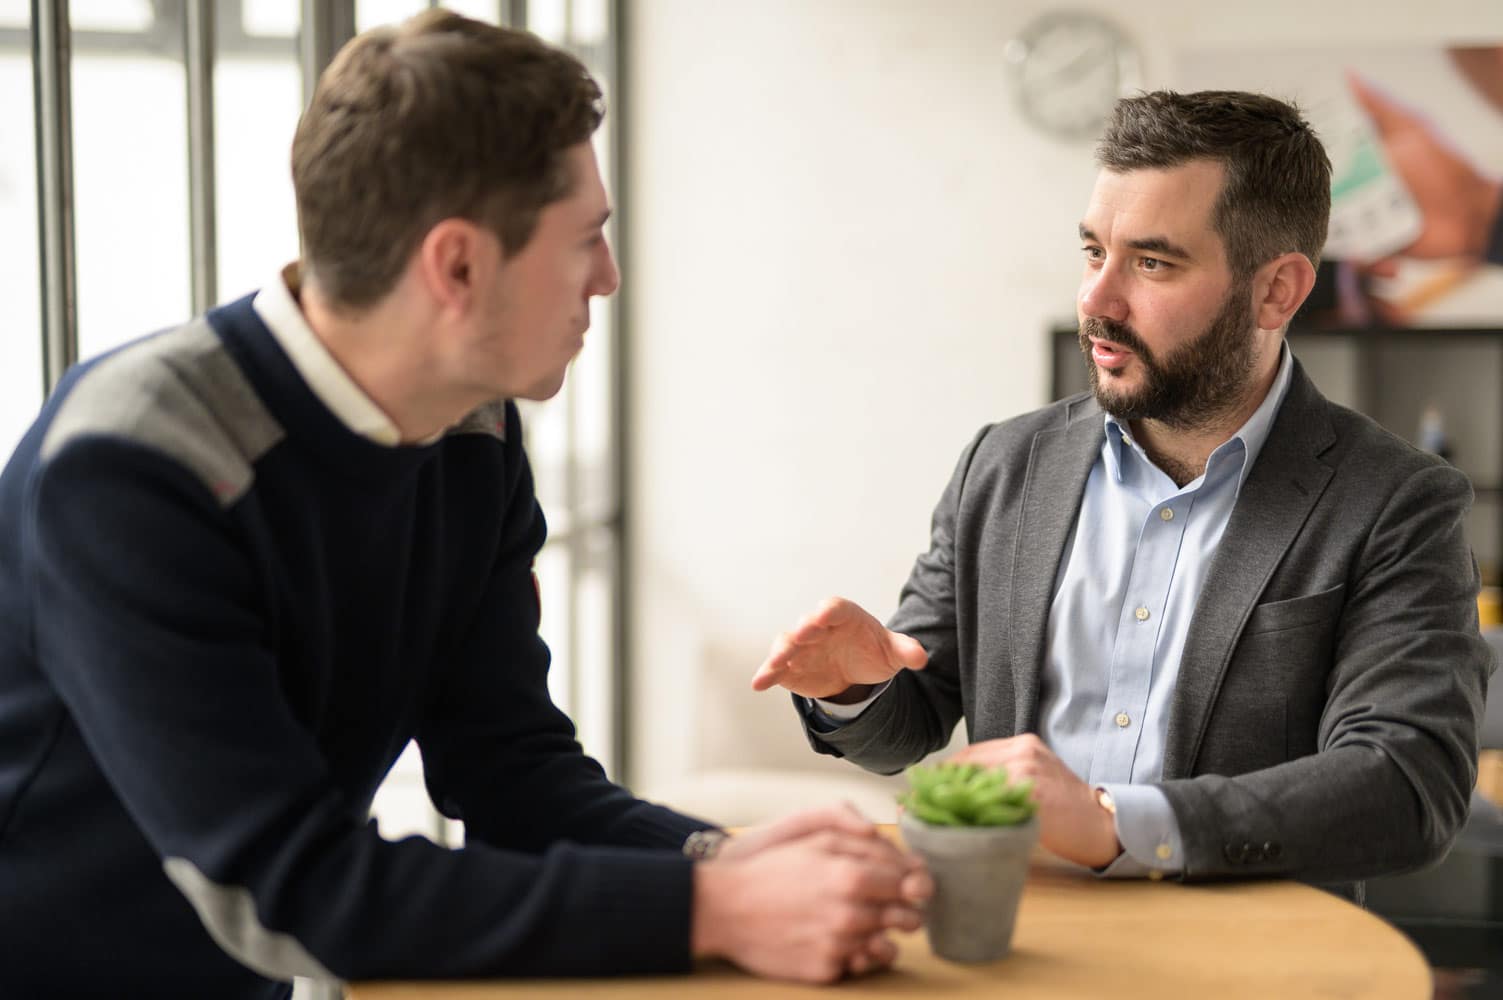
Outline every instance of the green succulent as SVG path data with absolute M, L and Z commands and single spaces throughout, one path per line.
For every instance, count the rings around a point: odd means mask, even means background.
M 985 768 L 979 765 L 945 762 L 931 766 L 915 765 L 905 771 L 910 786 L 909 791 L 899 797 L 899 802 L 918 819 L 930 824 L 948 826 L 1007 826 L 1025 823 L 1035 814 L 1036 804 L 1032 796 L 1033 780 L 1010 782 L 1004 768 Z

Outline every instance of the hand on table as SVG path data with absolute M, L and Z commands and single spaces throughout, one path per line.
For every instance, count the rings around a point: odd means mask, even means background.
M 1040 827 L 1040 843 L 1054 854 L 1078 864 L 1099 868 L 1109 864 L 1121 854 L 1122 848 L 1117 839 L 1113 817 L 1098 802 L 1093 788 L 1078 777 L 1033 733 L 985 741 L 968 746 L 952 758 L 958 762 L 1005 768 L 1010 780 L 1032 779 Z
M 760 692 L 777 684 L 807 698 L 828 698 L 850 692 L 846 699 L 854 701 L 866 696 L 871 686 L 885 682 L 903 669 L 922 669 L 927 662 L 927 654 L 916 639 L 890 631 L 861 607 L 845 598 L 828 598 L 811 614 L 774 642 L 769 655 L 753 676 L 752 687 Z
M 898 951 L 887 935 L 888 930 L 915 930 L 922 924 L 920 909 L 934 891 L 932 882 L 919 859 L 901 850 L 848 805 L 802 812 L 730 837 L 715 860 L 696 864 L 692 947 L 696 956 L 721 956 L 757 975 L 815 983 L 833 982 L 846 973 L 859 974 L 890 966 Z

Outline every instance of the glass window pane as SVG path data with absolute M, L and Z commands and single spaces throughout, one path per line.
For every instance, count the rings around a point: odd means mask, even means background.
M 616 661 L 615 634 L 616 614 L 612 584 L 615 568 L 616 538 L 610 529 L 595 529 L 588 536 L 588 564 L 581 568 L 575 587 L 576 636 L 575 665 L 575 718 L 580 740 L 586 752 L 593 756 L 612 774 L 615 764 L 612 751 L 615 732 L 615 687 L 613 681 Z
M 609 29 L 609 6 L 607 0 L 572 0 L 571 19 L 569 35 L 572 44 L 583 47 L 597 46 L 605 42 Z
M 79 333 L 80 356 L 85 358 L 140 335 L 185 321 L 190 309 L 186 132 L 186 84 L 179 37 L 172 58 L 75 49 L 72 80 Z
M 541 620 L 540 633 L 552 653 L 549 681 L 550 694 L 555 704 L 566 713 L 573 713 L 572 657 L 570 627 L 573 570 L 568 545 L 551 543 L 545 545 L 538 555 L 535 568 L 539 585 L 541 605 Z
M 31 60 L 25 49 L 0 52 L 0 92 L 26 98 L 0 102 L 0 133 L 13 139 L 0 144 L 0 233 L 8 234 L 0 243 L 0 301 L 6 304 L 5 332 L 0 335 L 0 463 L 9 456 L 40 405 L 42 397 L 42 341 L 33 90 Z
M 568 34 L 568 0 L 529 0 L 527 8 L 527 29 L 553 44 L 564 44 Z
M 568 408 L 575 391 L 572 370 L 558 395 L 545 402 L 517 401 L 523 420 L 526 451 L 533 471 L 536 493 L 547 518 L 550 537 L 562 536 L 571 530 L 572 520 L 567 485 L 567 467 L 570 445 Z
M 237 54 L 226 44 L 226 25 L 220 24 L 220 56 L 215 63 L 215 167 L 219 301 L 230 301 L 269 282 L 281 266 L 297 258 L 299 251 L 295 204 L 289 162 L 291 141 L 301 109 L 301 78 L 294 35 L 288 35 L 285 53 Z
M 618 505 L 613 447 L 615 389 L 614 380 L 616 344 L 614 299 L 596 299 L 590 301 L 591 325 L 585 348 L 574 362 L 569 377 L 572 387 L 571 403 L 573 407 L 572 446 L 576 468 L 575 527 L 580 521 L 596 523 L 612 517 Z M 609 177 L 609 134 L 603 125 L 595 140 L 603 176 Z M 611 224 L 607 234 L 613 248 L 617 246 L 615 227 Z
M 424 783 L 420 752 L 416 744 L 409 742 L 376 794 L 371 809 L 371 816 L 377 820 L 378 831 L 383 838 L 393 840 L 412 835 L 421 835 L 442 844 L 457 844 L 462 842 L 462 823 L 447 820 L 433 808 Z
M 90 30 L 136 32 L 144 31 L 152 25 L 154 18 L 151 0 L 70 0 L 68 14 L 70 26 L 75 30 Z
M 355 8 L 356 30 L 360 32 L 382 25 L 397 23 L 430 6 L 425 0 L 357 0 Z
M 300 0 L 242 0 L 241 16 L 242 28 L 247 35 L 278 37 L 296 35 L 300 26 Z
M 442 6 L 468 17 L 489 23 L 496 24 L 500 22 L 500 0 L 444 0 Z
M 30 23 L 30 0 L 0 0 L 0 28 L 10 28 L 29 29 Z M 12 93 L 16 91 L 7 91 Z

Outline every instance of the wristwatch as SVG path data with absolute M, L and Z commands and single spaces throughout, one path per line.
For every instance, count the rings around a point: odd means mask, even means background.
M 685 856 L 697 861 L 710 860 L 716 856 L 729 834 L 721 829 L 706 829 L 692 832 L 683 842 L 681 850 Z

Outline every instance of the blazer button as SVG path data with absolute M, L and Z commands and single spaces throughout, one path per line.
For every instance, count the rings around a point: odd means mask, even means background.
M 1245 845 L 1240 845 L 1232 843 L 1224 844 L 1224 855 L 1228 861 L 1233 864 L 1241 864 L 1245 859 Z
M 1247 863 L 1258 863 L 1264 860 L 1264 855 L 1261 847 L 1256 844 L 1250 843 L 1245 843 L 1242 847 L 1242 851 L 1244 859 Z
M 1263 854 L 1266 859 L 1270 861 L 1277 861 L 1281 855 L 1281 845 L 1277 842 L 1270 841 L 1263 844 Z

